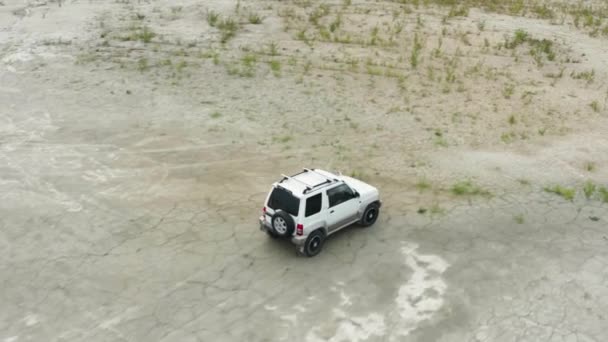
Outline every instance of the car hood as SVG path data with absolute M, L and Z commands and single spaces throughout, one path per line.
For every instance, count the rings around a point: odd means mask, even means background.
M 362 181 L 346 176 L 341 176 L 345 183 L 355 190 L 361 195 L 361 199 L 368 199 L 378 197 L 379 193 L 378 189 Z

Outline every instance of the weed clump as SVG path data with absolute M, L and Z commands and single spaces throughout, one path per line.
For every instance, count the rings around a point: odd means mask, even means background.
M 572 201 L 574 200 L 575 194 L 576 193 L 575 189 L 571 188 L 564 187 L 560 185 L 556 185 L 552 187 L 545 187 L 544 190 L 549 193 L 552 193 L 558 195 L 567 200 Z
M 589 199 L 590 199 L 593 194 L 594 194 L 596 190 L 596 186 L 593 182 L 589 181 L 588 181 L 584 183 L 583 190 L 586 198 Z
M 452 186 L 450 190 L 454 195 L 461 196 L 472 196 L 476 195 L 489 196 L 492 194 L 490 192 L 474 184 L 469 180 L 461 181 L 456 183 Z

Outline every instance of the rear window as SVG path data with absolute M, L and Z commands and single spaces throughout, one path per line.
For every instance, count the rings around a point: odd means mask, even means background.
M 271 209 L 276 210 L 280 209 L 285 211 L 290 214 L 297 217 L 299 212 L 300 201 L 297 197 L 293 196 L 290 192 L 281 187 L 275 187 L 272 192 L 268 201 L 268 205 Z

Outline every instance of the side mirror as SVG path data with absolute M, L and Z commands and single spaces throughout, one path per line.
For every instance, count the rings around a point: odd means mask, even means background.
M 357 198 L 361 197 L 360 196 L 360 192 L 359 194 L 356 190 L 352 190 L 354 191 L 354 196 Z

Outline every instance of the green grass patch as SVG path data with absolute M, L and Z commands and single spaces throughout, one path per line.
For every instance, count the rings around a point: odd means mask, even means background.
M 517 30 L 516 30 L 512 39 L 507 39 L 505 42 L 505 47 L 509 49 L 514 49 L 520 45 L 524 44 L 529 38 L 529 37 L 528 33 L 524 30 L 520 29 Z
M 469 13 L 469 7 L 465 5 L 459 5 L 457 6 L 455 5 L 451 7 L 449 12 L 448 13 L 448 18 L 457 17 L 467 17 Z
M 291 136 L 287 135 L 284 135 L 280 136 L 275 136 L 272 138 L 273 142 L 282 143 L 286 143 L 292 140 L 294 138 Z
M 510 99 L 514 93 L 515 91 L 515 85 L 511 84 L 505 85 L 502 92 L 504 98 L 506 99 Z
M 597 100 L 596 100 L 592 102 L 589 105 L 592 109 L 594 112 L 599 112 L 600 110 L 600 106 Z
M 420 179 L 415 185 L 416 188 L 421 192 L 426 190 L 431 189 L 432 185 L 431 184 L 428 180 L 424 179 Z
M 277 60 L 272 60 L 267 63 L 269 64 L 270 68 L 275 76 L 276 77 L 280 77 L 281 73 L 281 67 L 282 69 L 281 62 Z
M 238 23 L 232 18 L 226 18 L 221 20 L 217 22 L 217 27 L 221 32 L 221 43 L 225 43 L 235 36 L 237 31 L 239 27 Z
M 589 199 L 592 197 L 595 192 L 597 188 L 595 184 L 593 182 L 589 181 L 588 181 L 584 183 L 583 187 L 583 191 L 585 195 L 586 198 Z
M 549 187 L 545 187 L 544 190 L 549 193 L 552 193 L 558 195 L 567 200 L 572 201 L 573 201 L 576 193 L 576 190 L 573 188 L 569 188 L 558 185 L 554 185 L 556 186 Z
M 361 171 L 359 170 L 354 170 L 349 173 L 349 176 L 356 179 L 363 180 L 367 179 L 367 175 Z
M 598 189 L 598 193 L 600 196 L 600 200 L 604 203 L 608 203 L 608 189 L 605 187 L 601 187 Z
M 420 61 L 420 54 L 422 47 L 422 45 L 419 38 L 417 32 L 416 34 L 415 32 L 413 49 L 410 58 L 410 62 L 412 69 L 416 69 Z
M 444 137 L 438 136 L 436 136 L 434 142 L 435 146 L 442 147 L 446 148 L 449 145 L 447 141 Z
M 531 47 L 530 51 L 530 55 L 534 58 L 538 65 L 542 65 L 543 57 L 545 57 L 550 61 L 554 61 L 556 56 L 553 50 L 553 42 L 549 40 L 545 39 L 541 39 L 541 40 L 533 38 L 525 31 L 521 29 L 515 30 L 514 36 L 510 39 L 506 38 L 504 46 L 509 49 L 514 49 L 523 44 L 527 44 Z
M 501 136 L 501 141 L 502 141 L 507 144 L 511 143 L 515 140 L 516 136 L 517 135 L 513 132 L 506 132 L 508 133 L 503 133 Z
M 257 61 L 257 56 L 253 54 L 247 54 L 241 58 L 241 60 L 242 64 L 246 67 L 251 68 L 255 66 Z
M 479 186 L 474 184 L 469 180 L 464 180 L 466 181 L 461 181 L 454 184 L 450 189 L 453 194 L 459 196 L 473 196 L 477 195 L 486 196 L 490 196 L 491 194 L 490 192 L 484 189 Z
M 445 209 L 441 207 L 440 207 L 438 203 L 433 203 L 430 208 L 430 211 L 431 215 L 441 215 L 445 213 Z
M 580 79 L 584 80 L 589 84 L 593 83 L 593 82 L 595 78 L 595 73 L 594 69 L 589 71 L 585 71 L 577 73 L 573 71 L 570 76 L 574 79 Z
M 147 71 L 149 68 L 148 60 L 145 58 L 140 58 L 138 61 L 137 66 L 137 70 L 141 72 Z
M 208 24 L 212 27 L 216 27 L 217 24 L 220 16 L 219 15 L 219 14 L 213 11 L 208 11 L 206 17 Z
M 261 24 L 263 20 L 261 16 L 260 16 L 256 13 L 250 13 L 248 16 L 248 20 L 250 24 L 254 24 L 256 25 Z
M 276 56 L 279 55 L 278 47 L 277 43 L 273 42 L 270 42 L 268 45 L 268 54 L 272 56 Z

